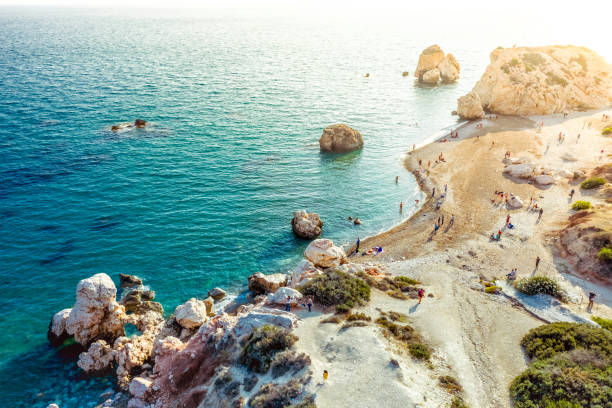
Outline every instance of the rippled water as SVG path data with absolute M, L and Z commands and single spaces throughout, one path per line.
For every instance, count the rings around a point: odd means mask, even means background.
M 297 21 L 277 18 L 137 17 L 115 13 L 1 10 L 0 15 L 0 229 L 0 378 L 3 406 L 40 408 L 57 401 L 62 408 L 94 405 L 100 392 L 110 386 L 109 378 L 80 380 L 73 363 L 58 356 L 45 342 L 48 322 L 55 311 L 73 305 L 77 281 L 101 271 L 117 280 L 119 272 L 140 275 L 155 291 L 168 312 L 191 296 L 203 296 L 213 285 L 239 291 L 250 273 L 286 271 L 296 262 L 307 243 L 292 236 L 290 225 L 291 212 L 302 208 L 318 212 L 324 221 L 324 236 L 344 244 L 399 223 L 398 203 L 405 200 L 404 217 L 419 194 L 414 180 L 401 166 L 401 154 L 457 120 L 451 114 L 457 97 L 469 90 L 488 62 L 488 47 L 478 51 L 464 47 L 450 32 L 437 37 L 414 28 L 421 18 L 370 27 L 357 22 L 317 19 Z M 462 79 L 458 84 L 436 87 L 417 86 L 412 77 L 401 77 L 401 71 L 414 71 L 419 52 L 435 39 L 462 63 Z M 317 142 L 324 127 L 342 121 L 361 131 L 365 138 L 363 151 L 339 156 L 320 154 Z M 112 134 L 110 125 L 139 117 L 153 123 L 148 129 Z M 354 226 L 346 220 L 348 215 L 361 217 L 362 226 Z

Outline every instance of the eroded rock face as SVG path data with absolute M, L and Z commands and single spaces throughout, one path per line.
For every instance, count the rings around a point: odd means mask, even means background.
M 192 297 L 190 300 L 183 304 L 176 307 L 175 312 L 175 317 L 178 323 L 183 327 L 189 329 L 198 328 L 207 320 L 208 316 L 206 304 L 204 301 L 200 301 Z
M 129 388 L 130 394 L 136 398 L 145 399 L 152 385 L 152 380 L 144 377 L 135 377 L 131 382 Z
M 458 99 L 458 103 L 457 114 L 461 117 L 465 119 L 471 120 L 483 118 L 485 115 L 478 93 L 472 91 Z
M 440 75 L 443 82 L 448 83 L 456 81 L 459 79 L 460 69 L 460 65 L 452 54 L 448 53 L 439 65 L 438 68 Z
M 47 335 L 47 337 L 51 344 L 57 347 L 63 343 L 69 336 L 66 331 L 66 322 L 69 316 L 72 309 L 64 309 L 56 313 L 53 317 L 50 323 Z
M 360 149 L 363 147 L 364 141 L 363 137 L 360 132 L 344 124 L 336 124 L 328 127 L 324 130 L 319 142 L 320 146 L 320 150 L 325 152 L 340 153 L 348 152 Z
M 287 285 L 288 277 L 286 274 L 279 273 L 275 274 L 265 275 L 261 273 L 255 273 L 248 278 L 248 286 L 249 290 L 256 294 L 260 294 L 273 293 L 280 287 Z
M 420 55 L 417 67 L 415 71 L 415 77 L 422 81 L 423 81 L 423 77 L 426 72 L 437 68 L 443 60 L 445 55 L 441 48 L 437 45 L 432 45 L 424 50 Z
M 334 245 L 332 241 L 328 239 L 318 239 L 311 242 L 304 252 L 304 257 L 318 267 L 326 268 L 340 265 L 341 264 L 347 263 L 346 255 L 343 249 Z
M 89 349 L 85 352 L 80 353 L 77 363 L 78 367 L 87 372 L 96 372 L 109 369 L 115 358 L 115 354 L 112 347 L 104 340 L 98 340 L 90 345 Z
M 422 82 L 431 84 L 435 84 L 439 81 L 440 77 L 440 71 L 436 68 L 434 68 L 424 73 L 421 80 Z
M 66 330 L 69 335 L 73 335 L 76 341 L 85 346 L 96 339 L 108 339 L 113 340 L 118 337 L 124 335 L 123 320 L 125 309 L 116 302 L 116 288 L 110 277 L 102 272 L 89 278 L 81 280 L 78 285 L 76 293 L 77 297 L 75 304 L 66 320 Z
M 215 300 L 219 300 L 223 299 L 226 295 L 226 292 L 222 289 L 218 287 L 216 287 L 208 292 L 208 296 L 213 298 Z
M 119 275 L 120 281 L 120 285 L 122 289 L 125 288 L 140 287 L 143 283 L 141 279 L 134 275 L 130 275 L 121 273 Z
M 315 212 L 309 214 L 304 210 L 293 212 L 293 218 L 291 223 L 294 234 L 299 237 L 306 239 L 313 239 L 321 234 L 323 224 L 318 214 L 314 213 Z
M 491 62 L 483 75 L 471 91 L 478 94 L 482 107 L 485 111 L 507 115 L 545 115 L 575 110 L 595 109 L 608 106 L 612 100 L 612 68 L 598 55 L 585 47 L 565 46 L 549 46 L 545 47 L 521 47 L 495 50 L 491 56 Z M 457 110 L 461 112 L 461 102 Z

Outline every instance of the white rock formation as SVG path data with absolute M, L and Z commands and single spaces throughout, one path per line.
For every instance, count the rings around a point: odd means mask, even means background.
M 574 172 L 564 169 L 562 169 L 558 171 L 558 175 L 561 177 L 565 178 L 570 179 L 574 177 Z
M 248 279 L 248 287 L 253 293 L 258 294 L 274 293 L 279 287 L 286 286 L 288 281 L 288 275 L 280 273 L 267 275 L 258 272 L 252 275 Z
M 332 241 L 328 239 L 318 239 L 311 242 L 304 252 L 304 257 L 318 267 L 326 268 L 340 265 L 341 264 L 347 263 L 346 255 L 343 249 L 334 245 Z
M 545 115 L 575 110 L 595 109 L 608 106 L 612 100 L 612 68 L 603 58 L 587 48 L 571 46 L 548 46 L 546 47 L 520 47 L 495 50 L 491 55 L 491 63 L 472 91 L 478 95 L 483 109 L 490 112 L 508 115 Z M 457 112 L 474 111 L 461 106 L 468 101 L 459 98 Z
M 323 224 L 318 214 L 313 212 L 310 214 L 303 210 L 293 212 L 293 218 L 291 223 L 294 234 L 299 237 L 306 239 L 313 239 L 321 234 Z
M 91 344 L 88 350 L 79 354 L 77 365 L 86 372 L 92 372 L 101 371 L 109 368 L 112 362 L 114 362 L 115 354 L 111 346 L 105 340 L 98 340 Z
M 502 172 L 516 178 L 528 179 L 532 177 L 536 166 L 532 163 L 523 163 L 521 164 L 509 165 L 504 168 Z
M 573 162 L 578 161 L 578 158 L 577 158 L 572 154 L 569 152 L 565 152 L 561 157 L 562 160 L 567 161 Z
M 340 153 L 348 152 L 360 149 L 363 147 L 364 141 L 363 137 L 360 132 L 344 124 L 335 124 L 325 128 L 319 142 L 321 151 L 327 152 Z
M 152 381 L 150 379 L 143 377 L 135 377 L 130 383 L 129 387 L 129 391 L 131 395 L 137 398 L 141 399 L 145 399 L 146 396 L 152 385 Z
M 517 209 L 522 207 L 523 205 L 523 201 L 517 196 L 512 196 L 508 202 L 508 205 L 513 208 Z
M 299 304 L 305 297 L 298 291 L 289 287 L 282 287 L 272 294 L 268 296 L 268 303 L 282 305 L 286 304 L 287 298 L 289 295 L 291 298 L 293 303 Z
M 440 78 L 440 71 L 436 68 L 430 70 L 425 72 L 422 77 L 421 81 L 425 83 L 433 84 L 437 84 Z
M 555 183 L 555 178 L 550 175 L 544 174 L 540 174 L 542 175 L 535 176 L 534 179 L 535 183 L 539 185 L 550 185 Z
M 483 118 L 485 115 L 480 99 L 477 93 L 471 92 L 463 96 L 458 99 L 458 103 L 457 114 L 463 118 L 470 120 Z
M 176 307 L 175 312 L 175 316 L 176 320 L 183 328 L 192 329 L 200 327 L 208 318 L 206 302 L 191 298 L 185 303 Z
M 460 69 L 460 65 L 452 54 L 448 53 L 438 67 L 439 72 L 441 78 L 443 82 L 448 83 L 456 81 L 459 79 Z
M 305 280 L 313 277 L 317 275 L 323 273 L 315 267 L 313 263 L 305 259 L 304 259 L 298 263 L 298 264 L 291 272 L 291 277 L 289 282 L 289 286 L 293 288 L 301 284 Z

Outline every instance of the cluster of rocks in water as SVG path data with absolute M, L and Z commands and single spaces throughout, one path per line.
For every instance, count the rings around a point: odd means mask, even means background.
M 137 119 L 132 123 L 122 123 L 115 125 L 111 126 L 111 131 L 116 132 L 120 131 L 120 130 L 136 128 L 142 128 L 146 127 L 147 122 L 145 120 L 141 119 Z
M 445 83 L 455 82 L 459 79 L 460 69 L 460 65 L 452 54 L 445 54 L 441 48 L 437 45 L 432 45 L 424 50 L 420 55 L 417 67 L 414 76 L 421 82 L 431 84 L 436 84 L 441 80 Z
M 77 365 L 88 374 L 115 371 L 120 393 L 104 402 L 99 407 L 159 408 L 170 406 L 222 406 L 243 407 L 255 401 L 269 400 L 272 407 L 277 394 L 289 393 L 291 402 L 297 402 L 308 397 L 305 386 L 312 380 L 308 357 L 288 350 L 282 356 L 284 362 L 277 364 L 274 376 L 248 369 L 241 360 L 248 340 L 256 330 L 271 326 L 288 332 L 299 324 L 296 315 L 277 306 L 285 304 L 289 295 L 294 303 L 304 300 L 298 288 L 326 271 L 340 269 L 349 273 L 363 272 L 363 266 L 349 264 L 344 250 L 326 239 L 316 239 L 304 250 L 304 259 L 288 274 L 280 273 L 267 275 L 260 273 L 252 274 L 248 280 L 249 295 L 246 301 L 232 301 L 222 310 L 215 310 L 218 301 L 226 295 L 220 288 L 210 290 L 206 299 L 192 298 L 175 308 L 174 313 L 164 319 L 163 307 L 155 300 L 155 292 L 147 288 L 138 277 L 120 274 L 121 296 L 117 300 L 117 289 L 108 274 L 99 273 L 79 282 L 76 291 L 76 302 L 72 308 L 62 310 L 54 315 L 49 326 L 48 337 L 52 345 L 59 346 L 72 337 L 83 349 L 78 358 Z M 134 325 L 140 333 L 128 337 L 125 330 L 128 324 Z

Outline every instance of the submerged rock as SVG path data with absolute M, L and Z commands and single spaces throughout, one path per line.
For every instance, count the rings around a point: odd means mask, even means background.
M 325 128 L 319 142 L 321 151 L 327 152 L 340 153 L 348 152 L 360 149 L 363 147 L 364 141 L 363 137 L 360 132 L 344 124 L 336 124 Z
M 313 239 L 321 234 L 323 224 L 318 214 L 314 212 L 309 214 L 304 210 L 293 212 L 293 218 L 291 222 L 293 232 L 298 237 L 306 239 Z
M 346 255 L 343 249 L 334 245 L 332 241 L 328 239 L 318 239 L 311 242 L 304 252 L 304 257 L 318 267 L 326 268 L 340 265 L 341 264 L 347 263 Z

